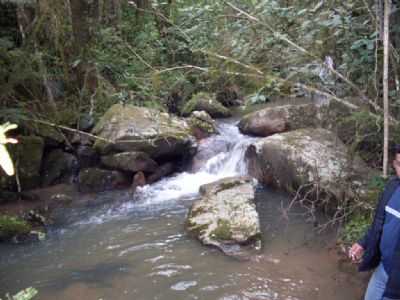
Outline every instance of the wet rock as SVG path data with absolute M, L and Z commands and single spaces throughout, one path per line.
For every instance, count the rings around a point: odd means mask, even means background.
M 76 149 L 77 159 L 78 157 L 79 166 L 81 169 L 86 168 L 93 167 L 99 164 L 100 160 L 100 156 L 98 154 L 91 146 L 83 145 L 79 145 Z
M 121 188 L 129 186 L 130 179 L 123 173 L 118 171 L 114 171 L 104 170 L 97 168 L 86 168 L 88 169 L 81 170 L 79 174 L 79 190 L 82 192 L 99 192 Z
M 77 172 L 78 168 L 78 160 L 73 154 L 64 152 L 60 149 L 52 150 L 44 159 L 43 167 L 42 186 L 47 186 L 62 183 L 71 183 L 71 177 Z
M 266 185 L 270 185 L 285 189 L 290 192 L 294 192 L 301 187 L 306 191 L 314 190 L 314 193 L 328 200 L 332 198 L 341 199 L 360 197 L 365 196 L 367 183 L 370 177 L 374 174 L 358 156 L 351 157 L 347 148 L 334 133 L 324 129 L 301 129 L 294 131 L 274 135 L 263 139 L 249 146 L 246 153 L 248 161 L 250 174 Z
M 203 111 L 194 111 L 191 115 L 189 119 L 189 124 L 192 131 L 192 134 L 197 138 L 195 139 L 200 140 L 209 137 L 210 135 L 218 133 L 215 122 L 207 112 Z
M 196 145 L 194 137 L 190 133 L 190 129 L 185 120 L 173 116 L 166 113 L 162 113 L 156 110 L 128 105 L 116 104 L 111 107 L 100 120 L 93 130 L 93 133 L 103 139 L 97 139 L 94 146 L 96 150 L 103 154 L 109 154 L 113 152 L 144 152 L 149 154 L 152 158 L 165 157 L 180 157 Z
M 18 136 L 18 144 L 12 145 L 6 145 L 9 151 L 13 161 L 16 164 L 17 172 L 22 190 L 31 189 L 40 186 L 40 172 L 42 161 L 44 146 L 44 142 L 42 138 L 35 136 Z M 15 177 L 9 177 L 5 175 L 2 169 L 0 171 L 0 189 L 12 190 L 16 190 L 16 181 Z
M 288 105 L 266 108 L 249 114 L 243 117 L 239 123 L 239 128 L 242 133 L 257 136 L 265 137 L 274 134 L 296 129 L 299 129 L 309 127 L 315 127 L 317 124 L 317 120 L 318 108 L 313 104 L 304 104 L 302 105 Z
M 66 194 L 58 193 L 51 196 L 50 199 L 51 204 L 55 206 L 55 207 L 59 206 L 64 207 L 62 206 L 67 206 L 73 202 L 73 198 Z
M 212 245 L 224 250 L 225 245 L 246 244 L 260 240 L 260 228 L 259 217 L 254 204 L 254 183 L 252 179 L 248 177 L 233 177 L 226 178 L 210 184 L 204 185 L 200 187 L 201 199 L 194 203 L 189 212 L 187 220 L 187 230 L 192 233 L 205 245 Z
M 146 178 L 143 172 L 139 172 L 134 175 L 132 184 L 131 188 L 131 192 L 134 193 L 137 187 L 141 187 L 145 185 L 146 185 Z
M 154 173 L 149 176 L 148 175 L 147 182 L 149 184 L 151 184 L 175 172 L 176 169 L 174 163 L 170 162 L 169 162 L 160 166 Z
M 38 230 L 31 230 L 27 235 L 22 237 L 22 241 L 25 242 L 40 242 L 45 240 L 46 238 L 46 234 L 44 231 Z M 18 240 L 21 240 L 21 238 L 18 238 Z
M 156 171 L 158 165 L 155 161 L 150 158 L 150 156 L 143 152 L 124 152 L 116 154 L 107 156 L 100 157 L 102 164 L 108 168 L 131 172 L 135 173 L 141 171 L 149 173 Z
M 40 211 L 38 210 L 30 210 L 24 217 L 24 219 L 30 223 L 30 224 L 36 226 L 34 227 L 41 226 L 45 226 L 51 224 L 51 220 Z
M 225 137 L 215 136 L 215 138 L 207 139 L 200 141 L 197 153 L 195 155 L 192 159 L 191 163 L 190 170 L 196 172 L 205 167 L 208 160 L 218 154 L 225 153 L 229 151 L 229 143 L 223 138 Z
M 194 111 L 204 111 L 208 113 L 211 117 L 216 118 L 225 118 L 231 116 L 231 112 L 224 106 L 215 99 L 215 97 L 207 93 L 196 93 L 189 102 L 186 103 L 182 110 L 182 116 L 188 116 Z

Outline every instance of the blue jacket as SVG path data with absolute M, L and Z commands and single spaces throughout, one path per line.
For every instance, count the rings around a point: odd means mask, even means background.
M 359 271 L 367 271 L 376 268 L 379 264 L 381 260 L 380 244 L 385 218 L 385 207 L 393 194 L 400 185 L 400 179 L 397 177 L 392 179 L 387 183 L 383 192 L 380 197 L 373 222 L 366 234 L 358 243 L 365 249 L 365 251 L 362 262 L 359 267 Z M 396 248 L 393 259 L 393 265 L 390 272 L 388 282 L 383 296 L 392 299 L 400 299 L 400 237 L 394 237 L 396 240 Z

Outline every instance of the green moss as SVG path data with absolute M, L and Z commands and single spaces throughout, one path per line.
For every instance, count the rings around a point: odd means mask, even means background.
M 204 231 L 208 228 L 209 224 L 198 224 L 194 222 L 192 222 L 190 218 L 189 218 L 187 222 L 186 221 L 186 226 L 187 230 L 193 234 L 194 236 L 199 237 L 203 231 Z
M 229 221 L 221 219 L 219 221 L 218 219 L 218 224 L 217 228 L 213 231 L 211 232 L 210 236 L 215 239 L 224 241 L 233 239 L 232 238 L 232 234 L 230 225 Z
M 189 121 L 191 128 L 198 128 L 207 133 L 212 134 L 216 132 L 216 131 L 213 125 L 209 123 L 198 119 L 194 117 L 192 117 Z
M 191 100 L 186 103 L 183 107 L 181 111 L 182 115 L 187 116 L 191 114 L 195 110 L 201 111 L 205 111 L 211 115 L 211 117 L 229 117 L 231 114 L 229 110 L 224 106 L 220 103 L 212 96 L 210 94 L 201 92 L 194 95 Z
M 31 226 L 25 221 L 16 217 L 12 216 L 9 216 L 4 215 L 0 216 L 0 238 L 1 240 L 5 240 L 10 239 L 15 236 L 29 233 L 31 230 Z
M 239 181 L 233 181 L 229 182 L 222 182 L 219 187 L 218 192 L 222 192 L 221 191 L 233 188 L 241 184 L 243 182 Z

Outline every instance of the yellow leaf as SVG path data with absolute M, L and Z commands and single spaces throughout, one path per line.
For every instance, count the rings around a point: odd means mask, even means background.
M 11 176 L 15 173 L 13 164 L 10 156 L 5 146 L 5 145 L 0 144 L 0 166 L 3 168 L 7 175 Z

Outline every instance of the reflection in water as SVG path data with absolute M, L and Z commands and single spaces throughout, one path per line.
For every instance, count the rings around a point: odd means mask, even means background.
M 30 286 L 38 287 L 40 300 L 103 299 L 123 300 L 172 299 L 209 299 L 328 300 L 359 299 L 361 284 L 356 277 L 338 271 L 334 255 L 328 251 L 329 243 L 335 239 L 333 234 L 316 235 L 311 224 L 306 223 L 299 213 L 301 208 L 293 209 L 288 221 L 280 216 L 279 210 L 282 204 L 287 205 L 287 196 L 267 189 L 258 189 L 256 198 L 264 238 L 264 247 L 255 255 L 246 260 L 233 259 L 212 248 L 205 247 L 185 233 L 184 227 L 187 210 L 196 196 L 199 186 L 223 177 L 246 173 L 243 157 L 246 146 L 252 139 L 243 137 L 232 124 L 220 124 L 221 135 L 209 139 L 201 145 L 199 156 L 203 160 L 200 168 L 193 172 L 182 173 L 140 190 L 135 200 L 128 201 L 128 194 L 124 192 L 112 192 L 99 195 L 98 198 L 126 198 L 124 204 L 106 205 L 88 210 L 78 209 L 66 211 L 71 224 L 51 233 L 48 240 L 42 243 L 26 247 L 13 247 L 2 245 L 0 249 L 0 295 Z M 223 150 L 204 154 L 203 149 L 213 149 L 213 143 L 225 143 Z

